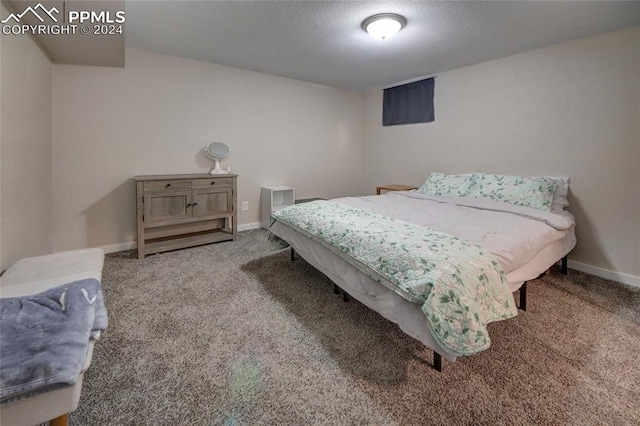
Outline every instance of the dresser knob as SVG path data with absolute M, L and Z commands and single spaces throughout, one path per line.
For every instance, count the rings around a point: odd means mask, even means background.
M 211 181 L 210 185 L 214 185 L 215 183 L 215 181 Z
M 168 182 L 165 186 L 165 188 L 167 188 L 171 187 L 171 184 L 169 183 Z
M 198 203 L 196 202 L 192 204 L 193 207 L 197 206 Z
M 189 204 L 186 204 L 186 208 L 191 207 L 191 206 L 190 202 Z

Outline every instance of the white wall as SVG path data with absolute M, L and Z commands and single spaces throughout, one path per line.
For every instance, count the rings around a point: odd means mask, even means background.
M 212 163 L 202 155 L 202 147 L 215 139 L 228 143 L 234 151 L 224 163 L 240 174 L 239 201 L 249 200 L 251 210 L 240 213 L 240 224 L 259 222 L 259 185 L 284 183 L 296 186 L 298 197 L 322 196 L 326 197 L 370 193 L 379 183 L 422 183 L 430 171 L 461 172 L 480 170 L 511 174 L 566 175 L 572 177 L 571 210 L 577 217 L 579 244 L 569 258 L 577 262 L 638 277 L 640 273 L 640 197 L 639 56 L 640 28 L 633 28 L 511 56 L 441 74 L 436 81 L 436 119 L 435 123 L 381 128 L 381 91 L 372 90 L 362 94 L 179 58 L 128 50 L 126 69 L 55 65 L 53 69 L 53 154 L 49 147 L 51 66 L 30 39 L 2 39 L 2 205 L 2 267 L 23 256 L 68 249 L 133 242 L 135 237 L 134 174 L 206 172 Z M 52 240 L 47 232 L 50 222 L 54 230 Z M 53 175 L 53 191 L 47 180 Z
M 52 163 L 52 64 L 28 35 L 2 35 L 0 45 L 1 54 L 0 67 L 0 179 L 1 183 L 0 232 L 0 269 L 5 269 L 20 258 L 50 253 L 52 249 L 51 228 L 52 189 L 51 181 Z M 2 6 L 0 16 L 6 16 L 9 12 Z
M 239 201 L 249 201 L 250 211 L 239 213 L 239 225 L 259 222 L 260 185 L 286 184 L 295 186 L 297 198 L 316 196 L 335 197 L 362 192 L 362 94 L 324 86 L 196 61 L 128 49 L 125 69 L 59 65 L 54 65 L 53 160 L 53 195 L 54 247 L 56 251 L 131 242 L 135 240 L 135 214 L 134 175 L 178 173 L 206 173 L 213 164 L 201 151 L 211 141 L 222 141 L 231 147 L 231 155 L 221 164 L 239 175 Z
M 528 52 L 439 74 L 435 83 L 435 123 L 382 128 L 381 123 L 382 90 L 371 90 L 366 93 L 364 119 L 365 183 L 371 188 L 384 183 L 402 183 L 420 185 L 431 171 L 452 172 L 485 171 L 506 174 L 568 176 L 572 178 L 569 210 L 576 216 L 578 244 L 569 257 L 572 261 L 640 277 L 640 40 L 640 28 L 636 27 Z

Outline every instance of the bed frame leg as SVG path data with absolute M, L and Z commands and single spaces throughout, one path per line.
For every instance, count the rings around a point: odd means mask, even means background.
M 520 297 L 519 308 L 524 311 L 526 311 L 527 299 L 527 282 L 525 281 L 521 287 L 520 290 Z
M 293 247 L 290 247 L 290 259 L 291 261 L 295 261 L 295 251 Z
M 349 302 L 350 298 L 350 297 L 347 292 L 343 290 L 343 301 L 345 302 Z
M 562 258 L 561 267 L 561 271 L 563 275 L 568 275 L 568 268 L 567 264 L 568 262 L 568 258 L 569 257 L 565 256 Z
M 334 282 L 333 287 L 333 292 L 334 294 L 338 294 L 340 293 L 340 289 L 339 286 L 337 286 Z
M 441 372 L 442 370 L 442 364 L 441 355 L 438 353 L 434 351 L 433 362 L 433 366 L 436 371 Z

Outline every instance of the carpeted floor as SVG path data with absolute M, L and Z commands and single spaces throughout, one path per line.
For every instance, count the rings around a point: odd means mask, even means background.
M 237 241 L 160 254 L 138 262 L 130 252 L 106 257 L 103 285 L 111 326 L 96 345 L 92 365 L 86 374 L 80 406 L 70 417 L 71 425 L 180 425 L 497 425 L 536 424 L 605 425 L 640 424 L 640 290 L 572 271 L 567 278 L 555 271 L 529 284 L 529 310 L 513 319 L 489 325 L 493 346 L 485 352 L 450 363 L 443 361 L 443 373 L 431 369 L 432 353 L 391 324 L 356 301 L 345 303 L 332 292 L 331 282 L 301 259 L 290 263 L 288 251 L 269 252 L 264 230 L 241 233 Z

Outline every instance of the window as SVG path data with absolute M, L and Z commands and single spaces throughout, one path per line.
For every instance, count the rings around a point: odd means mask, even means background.
M 390 126 L 404 124 L 434 122 L 434 108 L 433 104 L 434 88 L 434 77 L 419 81 L 384 89 L 383 94 L 383 126 Z

